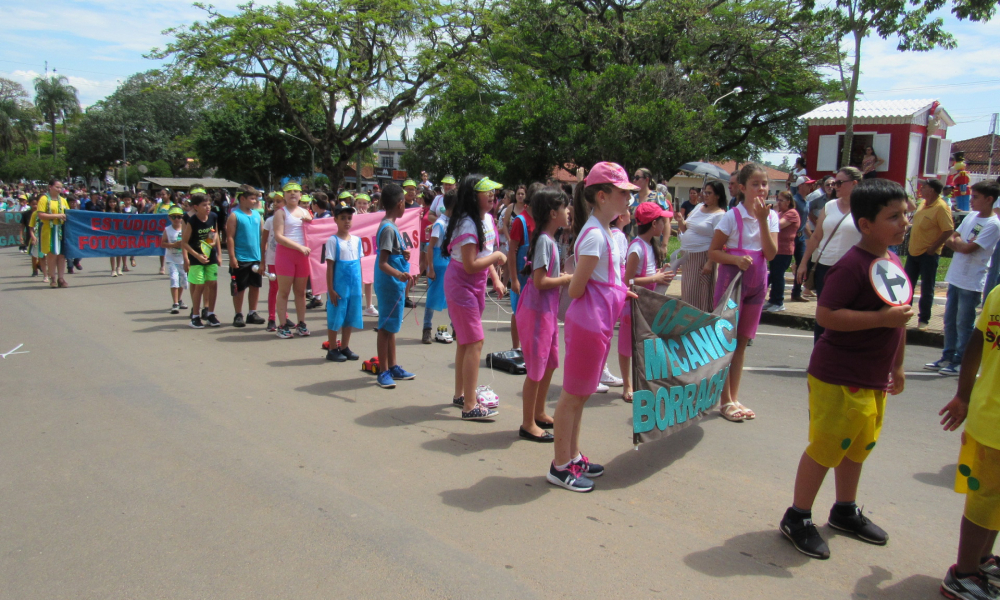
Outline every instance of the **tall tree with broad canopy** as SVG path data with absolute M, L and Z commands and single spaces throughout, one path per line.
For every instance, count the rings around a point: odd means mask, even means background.
M 188 77 L 188 82 L 235 85 L 248 80 L 262 81 L 275 93 L 284 112 L 296 124 L 297 134 L 315 148 L 321 170 L 336 187 L 342 183 L 345 166 L 362 150 L 370 148 L 384 133 L 395 118 L 420 105 L 438 92 L 452 68 L 468 60 L 472 50 L 486 37 L 481 6 L 467 0 L 298 0 L 293 4 L 260 7 L 250 4 L 241 6 L 236 16 L 226 16 L 209 6 L 203 6 L 210 20 L 165 32 L 175 38 L 164 50 L 154 50 L 151 57 L 173 59 L 172 68 Z M 323 120 L 317 129 L 306 116 L 310 107 L 301 105 L 289 89 L 304 84 L 318 93 Z
M 0 152 L 10 152 L 16 147 L 21 147 L 23 151 L 27 152 L 29 143 L 37 137 L 34 127 L 40 117 L 34 107 L 28 100 L 28 94 L 19 83 L 5 78 L 0 78 Z
M 80 112 L 80 105 L 75 87 L 71 85 L 65 76 L 52 76 L 47 78 L 43 77 L 35 78 L 34 85 L 36 94 L 35 99 L 35 105 L 45 118 L 51 129 L 53 158 L 57 157 L 56 132 L 56 123 L 60 120 L 64 122 L 69 117 Z
M 801 145 L 805 139 L 798 116 L 839 95 L 837 85 L 824 76 L 824 69 L 834 66 L 839 56 L 829 28 L 799 4 L 776 0 L 725 2 L 721 0 L 511 0 L 495 7 L 490 17 L 493 34 L 483 47 L 489 66 L 451 79 L 445 92 L 429 103 L 405 165 L 438 173 L 483 170 L 512 182 L 543 178 L 553 166 L 589 165 L 601 160 L 615 160 L 630 168 L 644 167 L 669 177 L 683 162 L 712 158 L 750 159 L 764 152 Z
M 853 55 L 845 54 L 840 62 L 840 80 L 843 93 L 847 100 L 847 121 L 840 163 L 841 167 L 849 165 L 853 142 L 854 109 L 861 70 L 862 41 L 873 33 L 884 39 L 895 36 L 898 40 L 898 51 L 928 51 L 937 47 L 952 49 L 958 46 L 954 36 L 945 30 L 943 18 L 934 16 L 935 12 L 949 5 L 952 13 L 961 20 L 988 21 L 993 15 L 998 3 L 994 0 L 875 0 L 836 0 L 834 5 L 821 11 L 821 15 L 835 27 L 838 44 L 849 36 L 853 45 Z M 852 60 L 847 73 L 844 72 L 843 63 L 847 60 Z

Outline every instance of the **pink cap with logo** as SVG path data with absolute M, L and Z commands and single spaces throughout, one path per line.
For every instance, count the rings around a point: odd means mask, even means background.
M 615 163 L 609 162 L 598 162 L 590 171 L 585 180 L 585 185 L 589 186 L 609 183 L 619 189 L 629 191 L 637 191 L 639 187 L 630 183 L 627 173 L 623 167 Z

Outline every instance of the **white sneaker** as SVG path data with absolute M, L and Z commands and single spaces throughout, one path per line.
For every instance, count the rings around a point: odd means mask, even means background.
M 499 396 L 488 386 L 477 386 L 476 398 L 477 396 L 477 401 L 487 408 L 494 409 L 499 406 Z
M 623 379 L 615 376 L 611 373 L 606 365 L 605 366 L 601 375 L 600 383 L 610 387 L 623 387 Z
M 602 383 L 599 383 L 595 391 L 595 393 L 606 393 L 608 392 L 610 388 Z
M 368 307 L 363 310 L 363 315 L 373 317 L 378 317 L 379 315 L 378 311 L 373 305 L 369 305 Z
M 778 305 L 772 304 L 763 310 L 767 311 L 765 312 L 774 313 L 781 312 L 786 310 L 785 305 Z

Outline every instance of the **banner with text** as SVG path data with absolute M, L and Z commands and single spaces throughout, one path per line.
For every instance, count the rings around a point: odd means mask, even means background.
M 315 220 L 304 224 L 305 245 L 310 248 L 311 288 L 314 294 L 326 293 L 326 267 L 325 245 L 328 239 L 337 233 L 338 227 L 334 218 Z M 377 256 L 377 230 L 384 215 L 382 211 L 374 213 L 354 214 L 350 234 L 361 238 L 363 254 L 361 261 L 362 278 L 365 283 L 372 283 Z M 409 263 L 411 275 L 419 275 L 419 250 L 420 208 L 406 209 L 403 216 L 396 220 L 396 225 L 402 235 L 404 248 L 411 251 Z
M 22 214 L 19 212 L 0 212 L 0 248 L 15 246 L 19 246 L 23 230 L 22 219 Z
M 678 299 L 670 298 L 643 288 L 635 289 L 639 297 L 632 302 L 633 352 L 633 443 L 647 442 L 666 436 L 694 423 L 718 403 L 728 375 L 733 351 L 737 348 L 736 329 L 739 312 L 737 302 L 740 296 L 740 277 L 735 277 L 713 313 L 706 313 Z
M 118 256 L 163 255 L 164 252 L 160 245 L 163 231 L 168 225 L 169 221 L 167 214 L 96 213 L 92 211 L 76 210 L 68 210 L 63 232 L 63 246 L 68 257 L 77 258 Z

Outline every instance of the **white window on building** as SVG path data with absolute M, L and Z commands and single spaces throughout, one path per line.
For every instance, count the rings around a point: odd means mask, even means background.
M 838 149 L 840 136 L 836 135 L 820 135 L 817 156 L 817 171 L 824 172 L 829 172 L 836 171 L 839 160 Z
M 949 169 L 949 162 L 951 151 L 952 141 L 938 137 L 932 137 L 927 138 L 924 165 L 924 176 L 929 177 L 935 177 L 946 174 Z
M 381 165 L 383 168 L 394 169 L 394 155 L 381 155 Z

